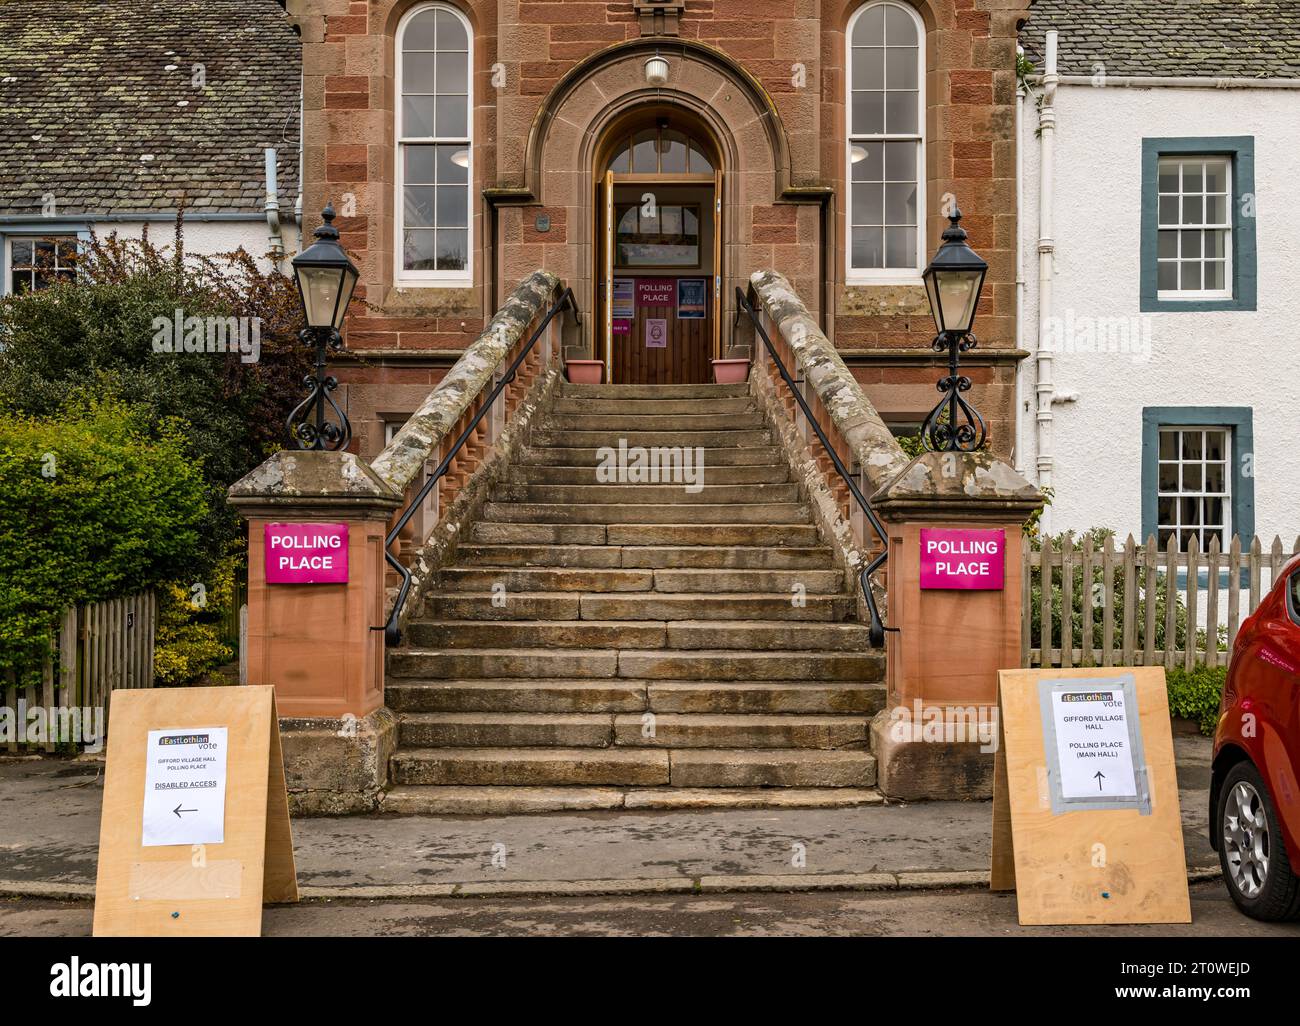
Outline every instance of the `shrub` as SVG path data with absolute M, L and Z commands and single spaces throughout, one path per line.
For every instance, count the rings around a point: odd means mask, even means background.
M 235 601 L 235 577 L 243 553 L 235 553 L 222 560 L 210 576 L 211 586 L 200 582 L 170 582 L 159 591 L 158 616 L 154 663 L 155 683 L 161 686 L 176 686 L 194 680 L 212 668 L 234 658 L 235 651 L 221 640 L 221 618 Z
M 1166 678 L 1170 711 L 1172 715 L 1197 721 L 1202 735 L 1212 736 L 1217 724 L 1219 710 L 1227 673 L 1226 667 L 1213 667 L 1200 666 L 1189 672 L 1182 668 L 1174 668 L 1166 671 Z
M 173 422 L 147 423 L 142 413 L 112 400 L 73 406 L 56 418 L 0 417 L 0 667 L 24 677 L 40 671 L 60 614 L 73 604 L 115 597 L 150 587 L 178 575 L 189 564 L 200 541 L 200 527 L 208 513 L 201 470 L 187 452 L 180 425 Z

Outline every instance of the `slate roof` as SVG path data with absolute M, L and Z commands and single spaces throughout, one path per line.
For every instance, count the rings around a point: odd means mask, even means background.
M 1273 78 L 1300 78 L 1300 0 L 1035 0 L 1019 37 L 1028 57 L 1042 73 L 1045 30 L 1058 29 L 1058 69 L 1061 74 L 1092 75 L 1094 64 L 1103 63 L 1108 76 L 1142 76 Z
M 59 214 L 172 211 L 183 194 L 192 212 L 260 212 L 264 202 L 264 147 L 278 148 L 280 209 L 291 209 L 297 194 L 301 45 L 277 0 L 0 0 L 0 214 L 39 216 L 44 193 L 54 194 Z M 204 83 L 192 84 L 195 64 L 202 64 Z

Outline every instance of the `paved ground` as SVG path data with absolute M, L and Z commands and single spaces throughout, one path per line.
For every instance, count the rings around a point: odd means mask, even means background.
M 1187 926 L 1117 927 L 1020 927 L 1016 922 L 1015 897 L 974 890 L 948 890 L 870 893 L 848 892 L 569 897 L 463 898 L 405 902 L 309 901 L 294 907 L 271 907 L 264 912 L 263 928 L 265 936 L 1015 936 L 1038 935 L 1300 937 L 1300 924 L 1260 924 L 1239 914 L 1218 881 L 1192 885 L 1192 924 Z M 91 904 L 0 898 L 0 936 L 87 936 L 91 932 Z
M 739 886 L 823 887 L 846 875 L 890 874 L 885 887 L 926 883 L 914 873 L 957 872 L 977 883 L 989 869 L 990 803 L 937 802 L 830 810 L 752 810 L 661 812 L 622 812 L 494 817 L 368 817 L 296 819 L 293 824 L 299 880 L 307 896 L 395 897 L 538 891 L 562 883 L 570 890 L 718 891 Z M 0 893 L 15 893 L 16 885 L 55 884 L 65 892 L 88 894 L 94 878 L 102 780 L 98 763 L 34 760 L 0 762 Z M 1181 807 L 1189 869 L 1218 867 L 1205 835 L 1209 740 L 1180 734 L 1176 739 Z M 884 899 L 859 895 L 854 900 L 870 904 Z

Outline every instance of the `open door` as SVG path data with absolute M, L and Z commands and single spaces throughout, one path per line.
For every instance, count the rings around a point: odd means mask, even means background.
M 723 171 L 715 170 L 713 234 L 713 355 L 714 359 L 721 359 L 723 355 L 720 344 L 721 328 L 723 317 L 722 290 L 722 230 Z
M 605 364 L 605 383 L 613 383 L 613 300 L 614 278 L 614 171 L 606 171 L 602 182 L 603 224 L 601 262 L 604 297 L 603 320 L 602 358 Z

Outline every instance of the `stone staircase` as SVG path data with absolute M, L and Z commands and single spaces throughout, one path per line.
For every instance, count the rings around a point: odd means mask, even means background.
M 884 655 L 870 650 L 846 576 L 819 535 L 784 457 L 745 386 L 562 386 L 550 410 L 458 549 L 456 564 L 441 571 L 402 646 L 388 655 L 386 696 L 401 725 L 384 810 L 407 813 L 480 813 L 575 809 L 850 804 L 874 800 L 875 762 L 869 750 L 868 720 L 884 705 Z M 704 449 L 703 487 L 692 494 L 683 483 L 598 483 L 599 447 L 620 445 L 700 447 Z

